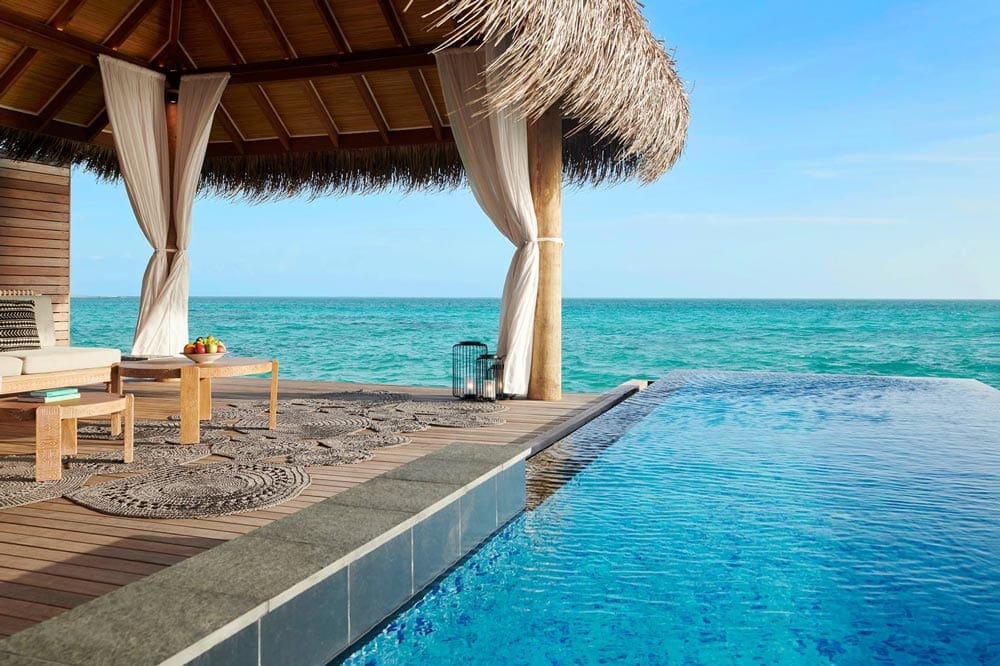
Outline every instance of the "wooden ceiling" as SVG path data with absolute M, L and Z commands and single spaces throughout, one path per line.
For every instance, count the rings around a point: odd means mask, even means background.
M 232 72 L 212 129 L 209 155 L 248 155 L 442 143 L 452 143 L 441 87 L 431 51 L 445 39 L 452 26 L 433 27 L 433 18 L 423 17 L 439 4 L 437 0 L 63 0 L 0 0 L 0 125 L 61 138 L 106 145 L 112 144 L 96 56 L 105 53 L 169 73 Z

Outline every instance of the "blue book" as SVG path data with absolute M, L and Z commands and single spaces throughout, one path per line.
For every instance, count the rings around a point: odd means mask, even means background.
M 32 397 L 51 397 L 65 395 L 72 395 L 79 394 L 78 388 L 74 387 L 66 387 L 64 388 L 59 388 L 31 391 L 28 395 Z

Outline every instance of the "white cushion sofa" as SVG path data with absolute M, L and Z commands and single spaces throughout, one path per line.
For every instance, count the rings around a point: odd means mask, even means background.
M 30 301 L 33 308 L 37 332 L 38 348 L 0 351 L 0 395 L 36 390 L 110 382 L 113 369 L 121 361 L 121 351 L 116 349 L 91 347 L 56 346 L 54 322 L 50 297 L 43 295 L 10 294 L 0 291 L 0 302 L 17 301 Z

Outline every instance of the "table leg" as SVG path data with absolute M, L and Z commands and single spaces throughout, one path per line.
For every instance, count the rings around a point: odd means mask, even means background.
M 181 367 L 180 376 L 180 444 L 198 444 L 200 440 L 200 411 L 201 407 L 199 371 L 196 365 Z
M 200 379 L 199 396 L 200 394 L 199 415 L 201 420 L 211 420 L 212 416 L 212 381 L 211 377 L 205 377 Z
M 121 373 L 120 366 L 116 364 L 112 366 L 111 375 L 111 380 L 108 385 L 108 393 L 120 396 L 124 391 L 123 380 Z M 116 437 L 120 435 L 122 426 L 120 414 L 111 415 L 110 426 L 111 435 Z
M 271 363 L 270 403 L 269 406 L 269 429 L 274 430 L 277 426 L 277 411 L 278 389 L 278 380 L 279 366 L 278 362 L 275 358 Z
M 61 479 L 62 474 L 61 465 L 62 444 L 61 439 L 62 432 L 60 423 L 61 417 L 61 411 L 58 406 L 48 405 L 43 405 L 36 410 L 36 463 L 35 481 L 48 481 Z
M 126 395 L 126 405 L 124 411 L 124 431 L 123 454 L 123 462 L 128 463 L 133 462 L 134 439 L 133 440 L 134 426 L 134 396 Z
M 77 419 L 73 418 L 66 418 L 61 421 L 61 451 L 62 455 L 73 455 L 77 454 L 78 443 L 77 440 Z

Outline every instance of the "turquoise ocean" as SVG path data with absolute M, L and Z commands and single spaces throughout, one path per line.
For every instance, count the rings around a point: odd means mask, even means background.
M 567 299 L 564 304 L 564 389 L 574 392 L 605 391 L 630 378 L 654 378 L 670 370 L 682 368 L 955 377 L 975 378 L 1000 389 L 1000 301 L 712 300 L 645 300 Z M 316 298 L 191 298 L 190 307 L 191 336 L 212 334 L 225 341 L 231 351 L 242 356 L 278 357 L 284 378 L 415 385 L 450 386 L 451 344 L 473 338 L 495 347 L 499 304 L 493 299 Z M 74 298 L 72 302 L 72 343 L 130 349 L 138 303 L 138 298 Z

